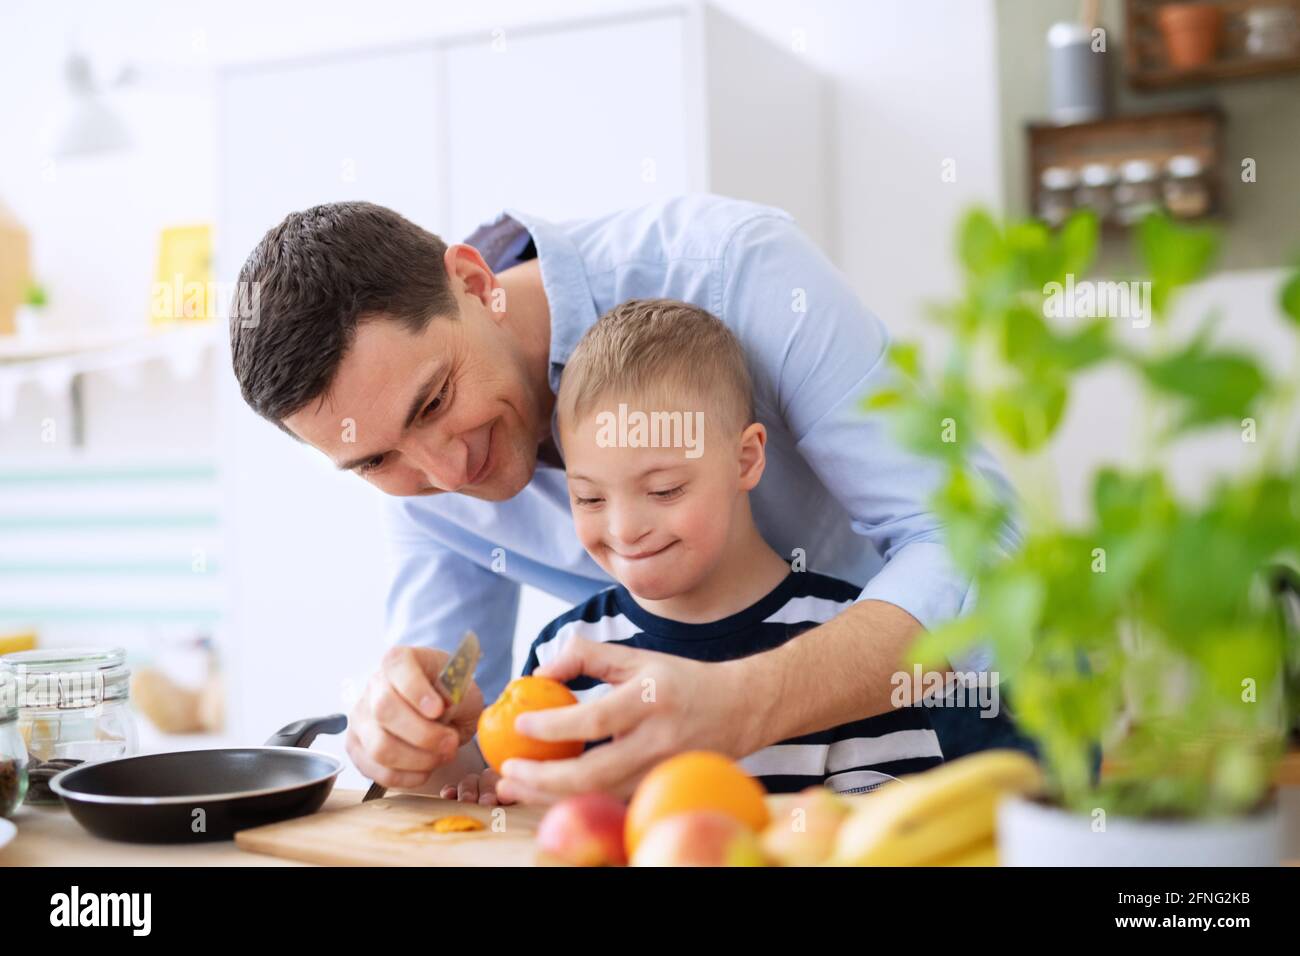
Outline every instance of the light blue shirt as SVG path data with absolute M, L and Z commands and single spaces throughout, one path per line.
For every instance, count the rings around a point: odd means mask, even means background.
M 532 235 L 551 315 L 550 388 L 557 391 L 562 370 L 582 334 L 607 310 L 628 299 L 658 297 L 683 300 L 713 312 L 736 334 L 747 354 L 755 388 L 756 416 L 767 428 L 767 468 L 750 501 L 758 528 L 775 551 L 790 557 L 800 548 L 808 568 L 865 586 L 858 600 L 878 599 L 901 607 L 928 628 L 960 614 L 972 598 L 970 582 L 949 563 L 940 523 L 926 504 L 941 475 L 937 464 L 900 448 L 884 415 L 863 412 L 860 400 L 886 383 L 891 373 L 885 355 L 889 340 L 885 326 L 859 302 L 846 280 L 782 210 L 715 196 L 690 195 L 589 220 L 552 223 L 511 209 L 466 239 L 497 272 L 515 264 Z M 389 636 L 395 642 L 451 649 L 468 627 L 478 632 L 484 650 L 477 677 L 487 700 L 494 700 L 509 679 L 520 583 L 530 584 L 576 605 L 613 582 L 577 542 L 563 471 L 539 463 L 531 482 L 512 500 L 491 503 L 457 494 L 389 499 L 395 568 L 387 604 Z M 964 670 L 988 666 L 982 651 L 958 664 Z M 996 468 L 986 460 L 985 469 L 1004 488 Z

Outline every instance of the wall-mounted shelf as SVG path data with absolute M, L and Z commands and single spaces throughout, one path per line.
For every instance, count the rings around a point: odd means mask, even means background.
M 0 422 L 11 418 L 16 411 L 18 392 L 26 383 L 37 383 L 50 394 L 68 393 L 72 400 L 74 420 L 74 445 L 79 443 L 82 420 L 80 401 L 81 379 L 85 374 L 103 372 L 129 377 L 140 364 L 160 360 L 165 361 L 174 375 L 181 379 L 192 376 L 215 343 L 219 322 L 196 322 L 175 324 L 139 331 L 80 332 L 33 337 L 0 336 Z
M 1061 210 L 1062 198 L 1066 207 L 1092 206 L 1101 216 L 1103 225 L 1111 230 L 1123 230 L 1145 214 L 1132 199 L 1144 187 L 1155 194 L 1155 206 L 1182 220 L 1222 216 L 1223 113 L 1216 106 L 1180 111 L 1126 115 L 1067 125 L 1044 122 L 1026 123 L 1028 192 L 1030 207 L 1039 218 L 1055 226 L 1070 209 Z M 1110 187 L 1111 205 L 1089 201 L 1108 190 L 1102 187 L 1089 194 L 1086 179 L 1103 169 L 1113 170 L 1115 181 Z M 1145 183 L 1124 182 L 1125 174 L 1141 168 L 1132 163 L 1145 164 L 1155 170 L 1155 179 Z M 1192 187 L 1203 191 L 1203 202 L 1187 202 Z M 1043 179 L 1061 179 L 1066 185 L 1054 191 Z M 1199 167 L 1200 175 L 1183 178 L 1187 167 Z M 1071 175 L 1081 180 L 1074 186 L 1069 185 Z
M 1219 0 L 1218 5 L 1222 8 L 1223 26 L 1218 52 L 1214 60 L 1201 67 L 1180 69 L 1170 63 L 1165 42 L 1158 24 L 1157 11 L 1171 0 L 1125 0 L 1125 68 L 1128 84 L 1135 89 L 1148 91 L 1272 76 L 1300 72 L 1300 48 L 1281 55 L 1254 54 L 1249 49 L 1246 16 L 1253 9 L 1290 7 L 1300 21 L 1300 7 L 1292 0 Z

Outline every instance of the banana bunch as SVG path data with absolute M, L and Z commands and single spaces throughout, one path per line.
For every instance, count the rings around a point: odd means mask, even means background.
M 869 795 L 855 800 L 856 807 L 838 829 L 830 862 L 835 865 L 878 866 L 989 866 L 997 864 L 994 843 L 997 804 L 1006 796 L 1032 794 L 1040 789 L 1042 781 L 1039 767 L 1029 756 L 1014 750 L 992 750 L 964 757 L 923 773 L 892 783 Z

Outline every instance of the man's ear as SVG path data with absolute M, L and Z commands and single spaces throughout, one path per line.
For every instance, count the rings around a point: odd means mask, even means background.
M 444 255 L 444 264 L 449 281 L 454 292 L 471 296 L 479 301 L 491 311 L 494 291 L 499 285 L 497 278 L 475 247 L 462 243 L 449 245 Z
M 765 469 L 766 459 L 765 453 L 766 437 L 765 425 L 756 422 L 749 425 L 742 433 L 740 443 L 740 489 L 747 492 L 757 486 Z

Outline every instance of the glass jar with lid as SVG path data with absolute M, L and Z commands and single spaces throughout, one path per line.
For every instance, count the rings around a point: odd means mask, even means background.
M 1164 202 L 1171 215 L 1180 218 L 1194 218 L 1208 214 L 1211 203 L 1210 188 L 1203 163 L 1196 155 L 1182 154 L 1171 157 L 1166 164 L 1166 178 L 1164 184 Z
M 17 685 L 17 724 L 28 754 L 29 803 L 53 803 L 59 799 L 48 790 L 48 779 L 69 766 L 136 754 L 138 746 L 135 724 L 129 708 L 129 673 L 123 648 L 106 649 L 61 649 L 26 651 L 7 655 L 1 660 L 12 669 Z
M 1292 6 L 1281 2 L 1273 5 L 1257 6 L 1245 11 L 1243 16 L 1247 29 L 1245 48 L 1251 56 L 1263 58 L 1281 58 L 1295 56 L 1300 50 L 1300 29 L 1297 25 L 1296 9 Z
M 1111 164 L 1098 162 L 1085 165 L 1080 171 L 1080 185 L 1075 194 L 1077 206 L 1090 208 L 1095 212 L 1099 220 L 1105 221 L 1111 217 L 1114 206 L 1113 189 L 1118 177 L 1115 169 Z
M 1068 167 L 1054 166 L 1043 169 L 1040 175 L 1040 187 L 1038 195 L 1037 217 L 1051 226 L 1058 226 L 1066 220 L 1074 208 L 1074 194 L 1079 182 L 1078 172 Z
M 1115 220 L 1125 225 L 1133 225 L 1160 208 L 1159 167 L 1148 159 L 1134 159 L 1123 163 L 1120 169 L 1120 183 L 1114 188 L 1115 210 Z
M 26 748 L 17 724 L 16 682 L 11 669 L 0 663 L 0 817 L 8 817 L 23 801 L 28 784 Z

